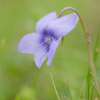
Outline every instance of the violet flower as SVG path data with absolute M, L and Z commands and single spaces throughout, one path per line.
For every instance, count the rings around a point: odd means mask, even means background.
M 37 33 L 30 33 L 24 36 L 20 41 L 18 45 L 18 51 L 24 53 L 33 54 L 35 55 L 34 60 L 37 67 L 40 68 L 45 59 L 48 57 L 47 65 L 49 66 L 50 65 L 53 58 L 56 50 L 59 44 L 61 38 L 67 34 L 76 26 L 77 20 L 77 15 L 74 13 L 67 15 L 64 16 L 60 18 L 57 18 L 56 12 L 52 12 L 43 17 L 38 21 L 36 25 L 36 29 Z

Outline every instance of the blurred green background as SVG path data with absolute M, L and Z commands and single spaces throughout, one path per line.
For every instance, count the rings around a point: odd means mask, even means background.
M 84 80 L 87 79 L 87 78 L 89 63 L 88 59 L 86 42 L 85 38 L 80 22 L 77 23 L 77 25 L 74 30 L 71 31 L 64 39 L 64 44 L 60 44 L 56 52 L 51 65 L 49 68 L 46 64 L 47 60 L 45 61 L 40 69 L 37 68 L 33 59 L 35 55 L 23 54 L 19 52 L 18 51 L 17 46 L 21 38 L 25 35 L 29 33 L 36 32 L 36 29 L 35 29 L 37 21 L 42 17 L 47 14 L 53 11 L 57 11 L 57 16 L 61 10 L 65 7 L 73 7 L 78 10 L 81 15 L 83 19 L 87 29 L 90 34 L 91 42 L 92 49 L 93 55 L 96 54 L 95 59 L 95 63 L 97 75 L 100 81 L 100 34 L 99 36 L 97 35 L 100 27 L 99 25 L 100 23 L 100 0 L 0 0 L 0 100 L 57 100 L 57 98 L 50 75 L 50 71 L 52 73 L 57 90 L 61 100 L 68 100 L 63 96 L 66 96 L 71 100 L 71 98 L 67 83 L 67 79 L 69 81 L 72 91 L 74 98 L 74 100 L 82 100 L 83 96 L 83 90 Z M 66 11 L 63 15 L 67 14 L 72 13 L 71 11 Z M 99 37 L 97 43 L 96 44 L 97 38 L 98 37 Z M 87 92 L 86 94 L 87 97 Z M 87 91 L 87 87 L 86 90 Z

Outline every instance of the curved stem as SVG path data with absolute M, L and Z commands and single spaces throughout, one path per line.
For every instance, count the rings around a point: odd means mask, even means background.
M 89 34 L 86 29 L 84 22 L 81 16 L 76 9 L 75 9 L 71 7 L 67 7 L 63 9 L 58 16 L 59 19 L 66 10 L 70 10 L 76 13 L 78 16 L 80 20 L 84 33 L 87 43 L 87 47 L 89 59 L 90 67 L 92 72 L 95 77 L 97 77 L 95 70 L 94 64 L 93 61 L 92 53 L 91 49 L 91 45 L 90 45 L 91 43 L 90 39 Z M 96 87 L 99 93 L 100 93 L 100 90 L 98 81 L 93 77 L 95 84 Z

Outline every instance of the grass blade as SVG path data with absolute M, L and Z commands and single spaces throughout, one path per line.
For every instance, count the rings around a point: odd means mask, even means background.
M 90 72 L 90 73 L 99 83 L 100 85 L 100 81 Z
M 72 93 L 68 80 L 67 81 L 67 82 L 70 92 L 72 100 L 74 100 L 72 94 Z
M 56 86 L 55 86 L 53 78 L 52 73 L 50 73 L 53 84 L 55 90 L 58 100 L 60 100 L 60 98 L 56 89 Z
M 92 100 L 93 95 L 94 85 L 93 85 L 91 93 L 91 100 Z
M 95 89 L 99 97 L 100 97 L 99 91 L 98 93 L 96 86 L 95 88 L 95 85 L 93 81 L 91 81 L 94 86 Z

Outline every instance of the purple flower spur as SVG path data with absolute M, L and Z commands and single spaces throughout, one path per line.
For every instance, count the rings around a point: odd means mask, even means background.
M 48 57 L 47 65 L 50 66 L 52 60 L 54 56 L 56 50 L 59 44 L 61 38 L 67 34 L 76 26 L 77 20 L 77 15 L 74 13 L 67 15 L 64 16 L 60 18 L 57 18 L 56 12 L 52 12 L 43 17 L 38 21 L 36 25 L 36 29 L 37 33 L 30 33 L 24 36 L 20 41 L 18 45 L 18 51 L 24 53 L 30 54 L 34 54 L 35 55 L 34 60 L 37 67 L 40 68 L 45 59 Z

